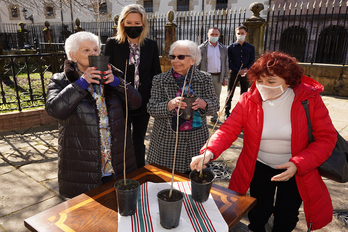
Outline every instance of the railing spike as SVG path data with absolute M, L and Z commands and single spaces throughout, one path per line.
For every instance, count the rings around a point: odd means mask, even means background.
M 296 1 L 294 8 L 297 8 L 298 3 Z
M 342 5 L 342 0 L 339 2 L 339 7 L 343 6 Z
M 307 11 L 309 8 L 310 3 L 308 1 L 307 6 Z
M 303 9 L 303 1 L 300 6 L 301 10 Z
M 236 15 L 237 9 L 237 8 L 235 7 L 234 12 Z M 347 3 L 348 5 L 348 0 Z
M 315 9 L 316 5 L 316 1 L 314 1 L 313 5 L 313 9 Z
M 286 3 L 284 3 L 283 9 L 285 12 L 286 8 Z
M 329 2 L 329 0 L 327 0 L 326 5 L 327 9 L 328 8 Z
M 240 6 L 239 11 L 240 14 L 242 10 L 242 9 Z
M 274 11 L 275 7 L 275 3 L 272 8 L 272 11 Z
M 246 7 L 244 7 L 244 12 L 246 12 Z
M 321 0 L 319 4 L 319 8 L 323 7 L 322 6 L 322 0 Z
M 289 6 L 289 10 L 291 10 L 292 4 L 290 2 Z
M 335 0 L 333 0 L 332 5 L 333 8 L 335 4 Z

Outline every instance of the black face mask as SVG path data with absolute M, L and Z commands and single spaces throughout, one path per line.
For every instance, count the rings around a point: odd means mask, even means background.
M 133 39 L 135 39 L 135 38 L 139 37 L 143 30 L 143 27 L 141 26 L 135 26 L 133 27 L 125 27 L 125 31 L 128 36 Z

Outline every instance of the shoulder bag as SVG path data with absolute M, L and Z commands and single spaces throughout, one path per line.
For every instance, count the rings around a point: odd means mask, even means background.
M 337 134 L 337 141 L 335 147 L 332 152 L 331 156 L 320 166 L 318 168 L 320 175 L 327 178 L 340 183 L 344 183 L 348 181 L 348 143 L 336 130 Z M 309 112 L 308 107 L 308 100 L 306 100 L 301 102 L 305 110 L 307 118 L 309 142 L 312 143 L 314 140 Z

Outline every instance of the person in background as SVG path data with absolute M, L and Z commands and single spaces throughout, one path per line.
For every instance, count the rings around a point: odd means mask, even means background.
M 212 76 L 214 89 L 220 103 L 220 97 L 222 86 L 227 85 L 228 77 L 228 59 L 227 48 L 222 44 L 220 44 L 218 40 L 220 36 L 220 30 L 216 27 L 210 27 L 207 34 L 208 40 L 202 43 L 199 47 L 201 51 L 202 55 L 202 59 L 200 64 L 196 67 L 200 70 L 205 71 L 211 74 Z M 218 115 L 216 112 L 209 120 L 214 123 L 218 120 Z
M 149 100 L 153 76 L 161 73 L 157 43 L 155 41 L 145 38 L 148 32 L 148 27 L 145 9 L 140 4 L 131 4 L 124 7 L 119 18 L 116 38 L 109 38 L 106 43 L 104 53 L 106 56 L 110 56 L 110 63 L 119 68 L 122 72 L 126 72 L 126 79 L 134 88 L 138 90 L 142 97 L 142 106 L 136 110 L 130 111 L 129 117 L 132 127 L 132 136 L 137 162 L 137 167 L 139 168 L 145 165 L 145 147 L 144 142 L 150 115 L 147 113 L 146 106 Z
M 228 85 L 228 95 L 226 101 L 225 116 L 225 120 L 230 115 L 231 103 L 234 93 L 236 87 L 238 82 L 240 83 L 240 95 L 248 91 L 249 85 L 248 79 L 247 77 L 247 73 L 249 69 L 253 64 L 255 59 L 255 50 L 254 46 L 246 42 L 247 30 L 246 26 L 240 26 L 235 29 L 237 41 L 231 44 L 228 48 L 228 59 L 230 71 L 230 77 Z
M 108 70 L 104 72 L 106 81 L 104 85 L 100 85 L 98 80 L 101 72 L 94 67 L 89 67 L 88 55 L 99 55 L 98 37 L 90 32 L 78 32 L 68 37 L 65 43 L 65 49 L 68 59 L 64 64 L 64 72 L 54 74 L 51 78 L 48 86 L 46 103 L 45 107 L 48 114 L 58 119 L 59 136 L 58 141 L 58 177 L 59 193 L 65 197 L 73 197 L 90 190 L 123 175 L 123 160 L 125 133 L 125 112 L 123 106 L 125 102 L 125 92 L 124 87 L 127 83 L 122 79 L 123 75 L 121 71 L 109 65 Z M 136 169 L 136 161 L 130 135 L 127 137 L 126 158 L 126 171 L 130 172 Z M 127 90 L 127 96 L 129 109 L 133 110 L 141 106 L 141 96 L 133 87 L 128 85 Z
M 193 41 L 185 40 L 179 40 L 172 44 L 169 51 L 169 57 L 171 61 L 172 67 L 169 71 L 155 76 L 153 81 L 153 85 L 151 91 L 151 97 L 147 106 L 148 112 L 154 119 L 153 129 L 150 142 L 149 151 L 146 162 L 149 163 L 155 163 L 166 167 L 172 169 L 175 149 L 177 125 L 177 110 L 180 104 L 182 91 L 186 94 L 195 95 L 197 98 L 193 104 L 194 115 L 193 119 L 186 120 L 180 117 L 178 128 L 179 127 L 175 170 L 184 173 L 190 172 L 190 166 L 191 158 L 199 153 L 200 148 L 208 138 L 209 134 L 206 119 L 206 115 L 211 115 L 218 111 L 219 107 L 219 103 L 213 87 L 211 75 L 195 68 L 199 63 L 201 59 L 201 53 L 197 46 Z M 181 109 L 183 109 L 188 105 L 184 102 L 181 102 Z M 182 114 L 181 110 L 178 114 Z
M 323 86 L 311 78 L 304 76 L 303 70 L 297 63 L 297 59 L 281 52 L 267 52 L 260 57 L 248 72 L 249 79 L 254 82 L 249 91 L 241 96 L 231 115 L 210 139 L 204 163 L 208 163 L 211 158 L 215 159 L 235 141 L 243 129 L 243 147 L 230 181 L 229 189 L 245 195 L 250 186 L 250 195 L 257 199 L 256 206 L 249 211 L 248 216 L 250 222 L 248 226 L 251 231 L 258 232 L 265 232 L 265 226 L 273 212 L 274 217 L 273 232 L 290 232 L 295 228 L 298 221 L 299 208 L 302 202 L 308 226 L 313 230 L 320 229 L 332 221 L 333 209 L 329 192 L 317 169 L 323 162 L 329 158 L 336 143 L 337 134 L 330 118 L 329 113 L 320 95 L 323 90 Z M 314 142 L 309 143 L 307 118 L 302 102 L 308 100 L 309 109 L 313 131 Z M 191 169 L 200 170 L 203 154 L 192 158 Z M 201 154 L 205 152 L 206 144 L 201 150 Z

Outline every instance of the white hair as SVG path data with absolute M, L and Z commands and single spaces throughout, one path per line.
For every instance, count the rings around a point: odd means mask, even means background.
M 201 50 L 200 50 L 195 42 L 188 40 L 178 40 L 171 45 L 169 50 L 169 54 L 172 55 L 173 51 L 178 47 L 187 49 L 188 53 L 189 54 L 185 54 L 188 55 L 192 56 L 190 58 L 194 61 L 194 65 L 197 66 L 200 64 L 201 58 Z
M 71 58 L 70 54 L 71 52 L 74 56 L 79 49 L 81 43 L 87 41 L 95 42 L 98 46 L 98 36 L 90 32 L 81 31 L 73 34 L 68 37 L 65 42 L 65 52 L 69 61 Z M 99 48 L 98 48 L 99 50 L 101 49 Z

